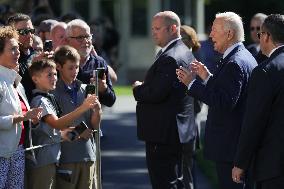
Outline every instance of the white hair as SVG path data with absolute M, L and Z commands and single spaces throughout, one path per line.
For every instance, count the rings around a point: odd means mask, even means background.
M 68 25 L 64 22 L 58 22 L 58 23 L 54 25 L 51 29 L 50 34 L 51 32 L 51 36 L 52 36 L 56 33 L 54 33 L 56 28 L 62 28 L 66 30 L 67 26 Z
M 73 31 L 74 26 L 75 27 L 78 27 L 86 29 L 88 33 L 89 32 L 90 34 L 90 28 L 88 24 L 84 21 L 80 19 L 75 19 L 67 23 L 66 33 L 67 37 L 70 37 Z
M 224 20 L 224 31 L 233 30 L 235 34 L 235 40 L 239 42 L 244 41 L 245 36 L 244 31 L 244 29 L 242 19 L 239 15 L 233 12 L 223 12 L 225 13 L 220 13 L 216 14 L 216 19 L 219 18 Z
M 257 20 L 261 22 L 261 25 L 267 17 L 267 15 L 263 13 L 258 13 L 254 15 L 251 20 Z

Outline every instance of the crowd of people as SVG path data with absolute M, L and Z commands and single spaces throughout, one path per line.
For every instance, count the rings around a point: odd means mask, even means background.
M 99 129 L 102 111 L 101 105 L 112 106 L 115 102 L 116 96 L 111 83 L 117 79 L 116 74 L 102 57 L 98 56 L 94 48 L 90 26 L 83 19 L 73 19 L 67 23 L 49 19 L 43 21 L 36 30 L 29 16 L 21 13 L 15 13 L 8 18 L 5 26 L 0 27 L 0 94 L 1 98 L 0 107 L 1 114 L 0 119 L 0 188 L 13 189 L 27 188 L 32 189 L 44 188 L 48 189 L 55 188 L 78 189 L 95 188 L 94 179 L 96 155 L 96 146 L 93 132 Z M 96 83 L 98 93 L 94 94 L 94 90 L 86 91 Z M 97 82 L 94 74 L 97 69 L 101 70 Z
M 251 36 L 255 44 L 245 47 L 243 43 L 245 39 L 242 18 L 234 12 L 226 12 L 216 14 L 209 37 L 214 48 L 221 56 L 214 69 L 210 62 L 203 62 L 195 58 L 193 54 L 199 47 L 194 29 L 187 26 L 181 26 L 179 17 L 172 10 L 156 13 L 152 20 L 152 36 L 155 44 L 161 48 L 146 75 L 144 81 L 136 81 L 132 84 L 134 97 L 137 102 L 136 110 L 138 139 L 145 141 L 147 167 L 153 189 L 177 188 L 182 189 L 194 189 L 194 184 L 191 174 L 191 163 L 195 147 L 195 141 L 198 137 L 196 126 L 194 122 L 194 108 L 200 108 L 193 101 L 197 100 L 208 105 L 208 113 L 205 129 L 204 146 L 204 156 L 215 163 L 219 189 L 269 189 L 284 188 L 284 152 L 280 146 L 284 139 L 282 114 L 284 98 L 283 92 L 284 88 L 284 15 L 274 14 L 267 16 L 263 14 L 256 14 L 252 19 L 250 27 Z M 208 56 L 214 55 L 211 51 Z

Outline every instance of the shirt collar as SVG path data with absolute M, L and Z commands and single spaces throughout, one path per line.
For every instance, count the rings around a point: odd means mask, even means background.
M 223 55 L 223 59 L 236 47 L 242 44 L 242 42 L 238 42 L 234 44 L 228 48 L 226 50 Z
M 177 37 L 179 38 L 176 38 L 167 43 L 167 45 L 162 48 L 162 52 L 164 52 L 171 44 L 180 39 L 181 39 L 181 37 Z
M 16 87 L 18 85 L 21 80 L 21 76 L 15 71 L 16 70 L 10 69 L 1 65 L 0 66 L 0 78 L 4 79 L 5 80 L 10 83 L 15 83 Z
M 66 85 L 62 79 L 60 77 L 57 82 L 57 84 L 56 88 L 60 88 L 62 90 L 69 91 L 74 89 L 78 90 L 80 87 L 82 83 L 80 83 L 82 82 L 76 79 L 72 84 L 72 87 Z
M 86 59 L 86 61 L 82 64 L 80 64 L 80 68 L 83 68 L 86 64 L 89 60 L 90 62 L 91 56 L 90 54 Z
M 284 46 L 284 45 L 281 45 L 273 49 L 272 50 L 269 54 L 268 57 L 270 57 L 273 53 L 274 52 L 279 48 Z

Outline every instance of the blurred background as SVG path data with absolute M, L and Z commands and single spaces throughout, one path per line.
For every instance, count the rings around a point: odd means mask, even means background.
M 284 9 L 284 0 L 242 0 L 235 1 L 223 0 L 0 0 L 0 19 L 4 21 L 9 14 L 13 12 L 22 12 L 30 15 L 35 26 L 39 25 L 40 21 L 49 18 L 71 19 L 74 17 L 81 17 L 91 25 L 97 26 L 92 31 L 97 45 L 101 45 L 105 50 L 109 51 L 111 64 L 118 73 L 118 85 L 128 85 L 132 83 L 136 80 L 143 80 L 146 71 L 152 63 L 156 52 L 156 48 L 152 42 L 151 37 L 151 19 L 154 14 L 162 10 L 171 10 L 175 12 L 180 16 L 182 24 L 189 25 L 196 29 L 200 40 L 205 40 L 210 29 L 210 25 L 216 13 L 226 11 L 233 11 L 239 14 L 243 19 L 246 32 L 246 44 L 250 43 L 249 34 L 249 19 L 256 13 L 261 12 L 266 14 L 277 13 L 283 13 Z

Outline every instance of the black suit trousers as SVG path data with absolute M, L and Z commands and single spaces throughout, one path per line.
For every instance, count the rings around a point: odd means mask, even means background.
M 195 139 L 193 139 L 186 143 L 182 144 L 182 168 L 184 184 L 186 189 L 194 189 L 193 171 L 193 165 L 195 149 Z
M 270 179 L 258 182 L 257 185 L 258 186 L 257 189 L 284 189 L 284 175 L 283 175 Z
M 185 189 L 183 182 L 182 171 L 182 145 L 177 143 L 178 144 L 161 144 L 146 142 L 146 158 L 148 170 L 152 186 L 153 189 Z

